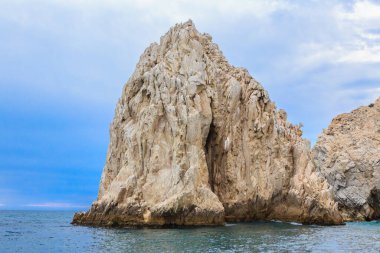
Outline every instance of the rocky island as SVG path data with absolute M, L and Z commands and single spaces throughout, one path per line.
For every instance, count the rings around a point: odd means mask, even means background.
M 161 39 L 159 43 L 152 43 L 141 56 L 134 72 L 124 87 L 122 95 L 118 102 L 110 131 L 110 141 L 97 199 L 88 212 L 75 214 L 73 224 L 105 226 L 162 226 L 221 225 L 228 221 L 272 220 L 295 221 L 307 224 L 340 225 L 347 220 L 380 218 L 380 152 L 380 100 L 369 107 L 363 107 L 351 113 L 338 116 L 319 138 L 315 147 L 311 149 L 308 140 L 303 139 L 300 126 L 288 123 L 286 111 L 277 109 L 264 88 L 244 69 L 231 66 L 208 34 L 198 33 L 192 21 L 173 26 Z

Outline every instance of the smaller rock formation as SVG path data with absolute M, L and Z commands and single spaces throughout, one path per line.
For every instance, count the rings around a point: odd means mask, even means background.
M 343 216 L 345 220 L 367 220 L 380 218 L 380 97 L 375 103 L 368 106 L 361 107 L 349 113 L 342 114 L 335 117 L 330 125 L 319 138 L 313 150 L 314 157 L 314 161 L 318 170 L 324 175 L 333 189 L 334 195 Z

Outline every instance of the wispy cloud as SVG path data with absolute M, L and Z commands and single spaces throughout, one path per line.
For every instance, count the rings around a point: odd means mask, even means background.
M 73 203 L 55 202 L 47 202 L 45 203 L 33 203 L 25 205 L 25 207 L 43 208 L 86 208 L 89 206 L 80 204 Z
M 311 3 L 309 7 L 298 4 L 296 10 L 288 10 L 298 22 L 298 27 L 303 35 L 293 41 L 284 36 L 285 49 L 293 53 L 285 59 L 276 59 L 279 77 L 276 84 L 281 86 L 284 82 L 284 87 L 276 87 L 284 90 L 279 94 L 284 94 L 285 89 L 289 89 L 289 84 L 293 83 L 293 88 L 304 91 L 302 97 L 294 97 L 297 101 L 310 103 L 308 110 L 315 111 L 318 121 L 320 125 L 312 132 L 315 137 L 317 129 L 327 126 L 333 115 L 351 110 L 360 105 L 368 104 L 380 95 L 380 74 L 378 70 L 380 66 L 380 2 L 361 0 L 352 2 L 340 1 L 318 2 Z M 308 115 L 306 111 L 302 116 L 306 121 L 305 128 L 308 133 Z M 374 83 L 371 88 L 366 87 L 368 81 Z M 287 73 L 282 73 L 280 69 L 287 69 Z M 350 83 L 356 83 L 351 87 L 345 87 Z M 323 97 L 329 97 L 329 101 L 324 101 Z M 285 25 L 285 29 L 292 29 L 291 27 Z M 292 114 L 298 114 L 297 110 Z
M 341 9 L 337 13 L 337 18 L 344 24 L 346 29 L 352 33 L 351 46 L 338 60 L 338 62 L 345 63 L 380 63 L 380 48 L 379 44 L 380 40 L 380 3 L 378 3 L 367 1 L 357 1 L 350 10 Z
M 358 1 L 355 1 L 350 11 L 344 11 L 340 12 L 340 16 L 346 19 L 351 20 L 362 22 L 370 21 L 371 22 L 375 20 L 380 20 L 380 5 L 378 4 L 373 1 L 363 0 Z
M 313 64 L 315 65 L 327 63 L 340 64 L 363 64 L 380 63 L 380 3 L 368 1 L 355 1 L 352 5 L 336 4 L 330 11 L 330 20 L 331 28 L 324 29 L 333 33 L 333 35 L 329 33 L 322 39 L 316 42 L 301 45 L 300 49 L 303 53 L 308 52 L 307 57 L 301 63 L 306 65 Z
M 145 13 L 144 18 L 147 21 L 151 20 L 152 21 L 159 16 L 160 18 L 164 17 L 168 19 L 172 22 L 176 22 L 183 21 L 191 17 L 197 20 L 208 20 L 212 21 L 213 19 L 218 17 L 227 16 L 232 19 L 241 18 L 248 15 L 259 19 L 266 18 L 277 11 L 290 8 L 290 5 L 284 1 L 271 0 L 267 1 L 262 1 L 240 0 L 242 1 L 228 0 L 223 1 L 215 0 L 204 1 L 202 0 L 196 0 L 174 1 L 168 0 L 160 1 L 149 0 L 145 1 L 129 1 L 129 3 L 137 9 Z
M 77 25 L 82 26 L 86 26 L 96 19 L 101 17 L 105 14 L 120 14 L 113 16 L 112 22 L 124 21 L 128 19 L 128 15 L 132 15 L 136 22 L 153 25 L 157 24 L 157 20 L 164 20 L 168 23 L 183 22 L 190 18 L 196 19 L 201 22 L 213 21 L 222 17 L 228 17 L 233 20 L 238 18 L 240 19 L 247 16 L 259 19 L 267 18 L 277 11 L 293 9 L 293 5 L 288 1 L 272 0 L 262 1 L 242 0 L 238 1 L 234 0 L 223 0 L 225 1 L 213 0 L 206 1 L 200 0 L 184 0 L 180 1 L 166 0 L 156 1 L 158 0 L 113 0 L 107 1 L 95 0 L 91 1 L 83 0 L 38 1 L 38 5 L 33 1 L 19 0 L 21 1 L 13 1 L 5 0 L 6 3 L 0 11 L 0 16 L 6 19 L 24 26 L 37 26 L 42 29 L 49 30 L 53 28 L 59 28 L 56 18 L 54 14 L 57 10 L 81 12 L 82 20 Z M 9 12 L 12 8 L 18 9 L 19 13 Z M 40 15 L 37 20 L 34 18 L 36 14 Z M 43 20 L 51 22 L 44 24 Z M 50 8 L 53 12 L 45 11 Z M 78 28 L 73 27 L 74 31 Z
M 272 0 L 262 1 L 242 0 L 238 1 L 234 0 L 223 0 L 225 1 L 213 0 L 206 1 L 200 0 L 184 0 L 180 1 L 166 0 L 156 1 L 158 0 L 141 0 L 137 1 L 133 0 L 117 0 L 103 1 L 99 0 L 87 1 L 61 0 L 55 2 L 63 6 L 68 6 L 80 8 L 113 9 L 121 9 L 119 8 L 131 9 L 140 13 L 139 18 L 146 21 L 152 21 L 157 17 L 169 19 L 172 22 L 182 21 L 190 17 L 206 19 L 211 19 L 216 16 L 223 15 L 227 15 L 232 18 L 240 17 L 246 15 L 254 16 L 258 18 L 266 17 L 279 10 L 287 9 L 291 8 L 291 4 L 287 1 Z

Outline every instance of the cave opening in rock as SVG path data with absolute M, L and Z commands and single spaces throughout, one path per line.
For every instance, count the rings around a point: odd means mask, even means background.
M 213 123 L 211 123 L 205 145 L 205 153 L 208 170 L 209 174 L 209 178 L 208 179 L 211 190 L 215 193 L 215 175 L 216 171 L 215 164 L 215 154 L 216 156 L 215 147 L 215 140 L 216 136 L 217 136 L 215 127 Z
M 374 219 L 380 219 L 380 189 L 379 189 L 375 187 L 371 190 L 371 193 L 368 199 L 368 202 L 371 207 L 372 207 L 374 212 L 370 218 L 371 220 Z

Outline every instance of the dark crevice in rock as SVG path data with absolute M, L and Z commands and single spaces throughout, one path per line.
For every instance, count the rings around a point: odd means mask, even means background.
M 379 189 L 375 187 L 371 191 L 371 193 L 368 199 L 368 202 L 369 204 L 372 208 L 374 212 L 372 215 L 371 219 L 380 219 L 380 189 Z
M 211 123 L 206 141 L 205 148 L 205 153 L 206 159 L 209 175 L 209 184 L 211 189 L 215 194 L 215 177 L 216 171 L 215 164 L 214 159 L 215 161 L 215 144 L 214 146 L 216 136 L 217 136 L 214 124 L 212 123 Z

